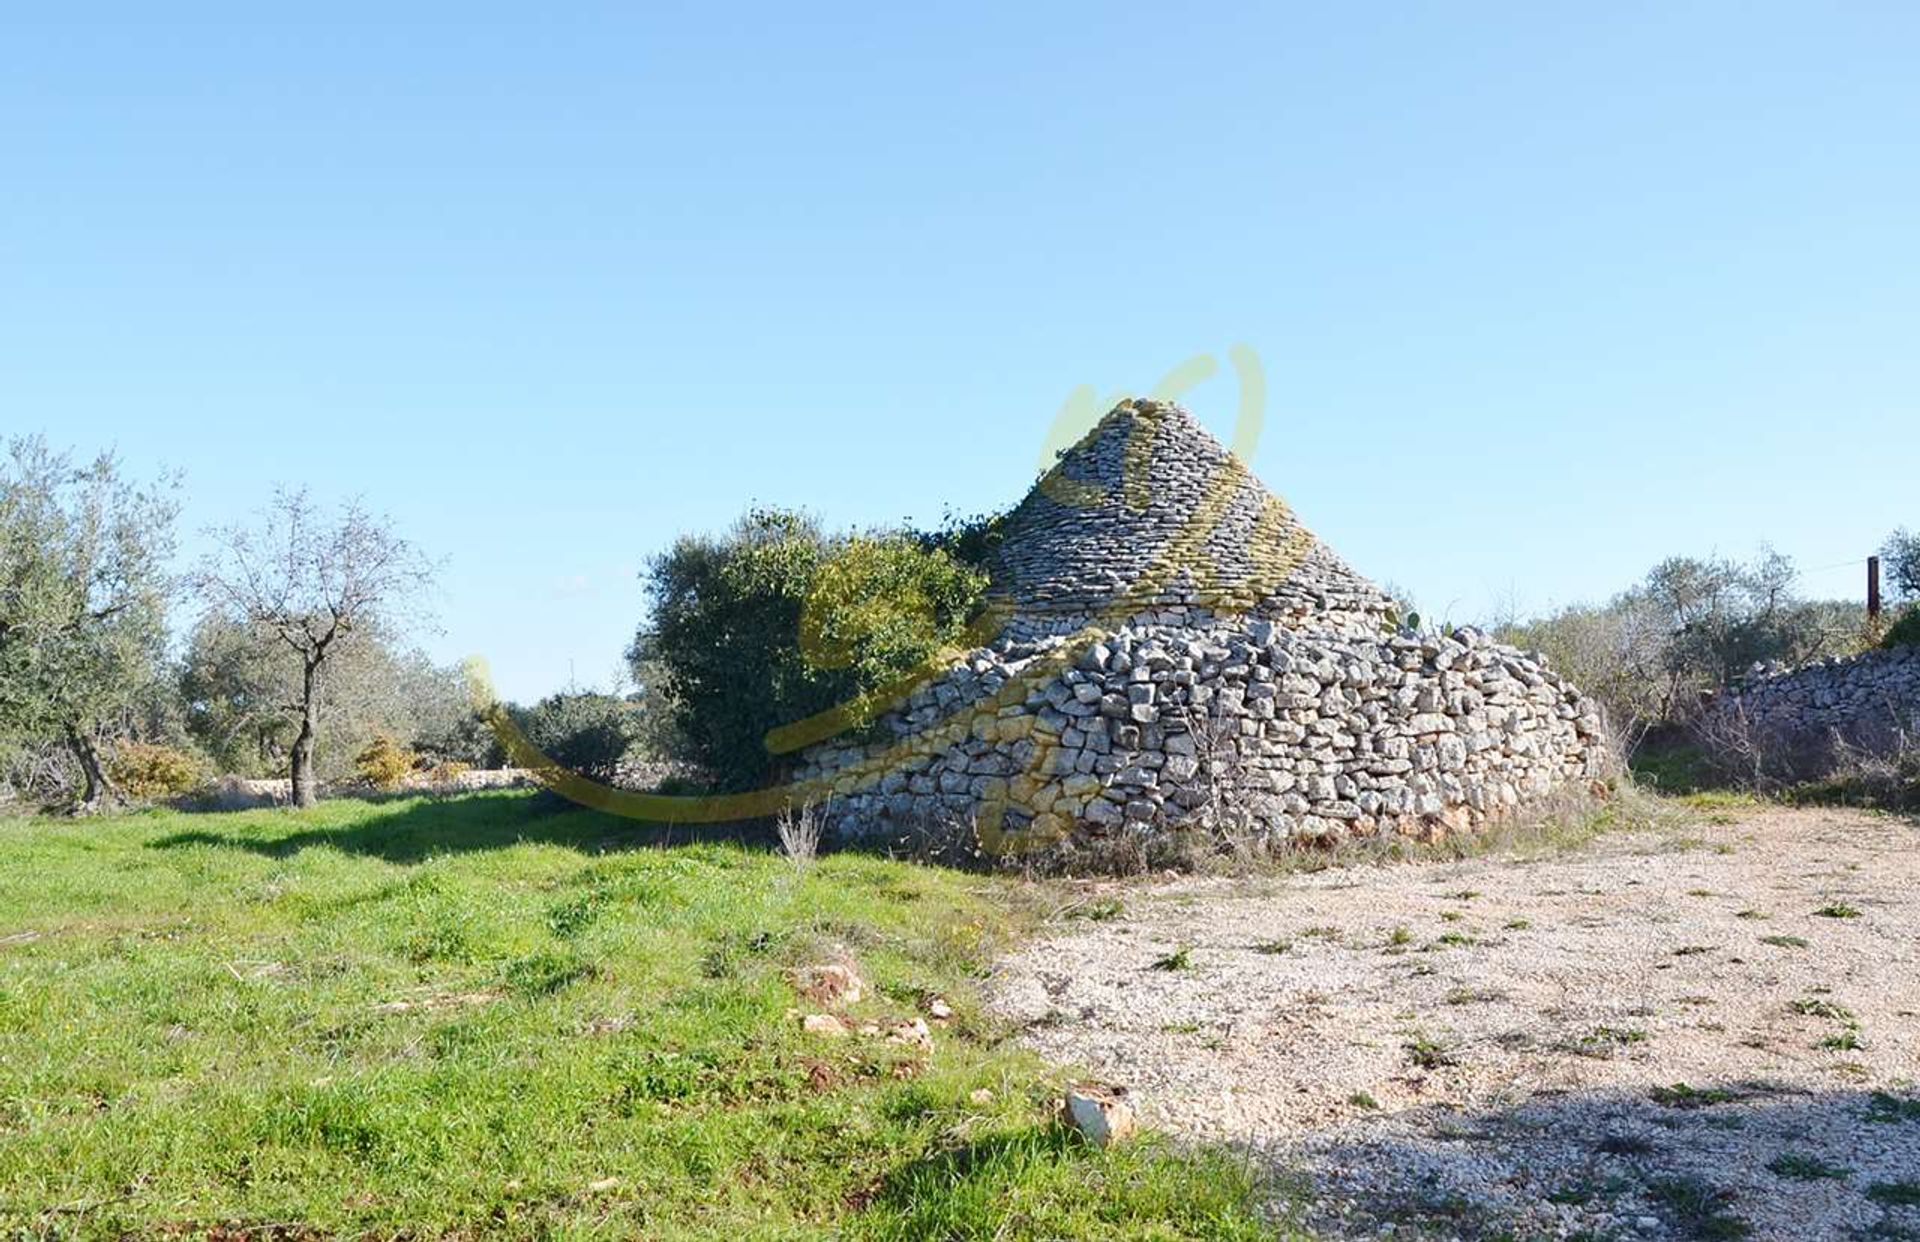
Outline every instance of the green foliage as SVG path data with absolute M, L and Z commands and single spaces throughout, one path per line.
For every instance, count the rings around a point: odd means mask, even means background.
M 1889 650 L 1904 646 L 1920 646 L 1920 604 L 1916 604 L 1903 612 L 1888 629 L 1882 639 L 1881 646 Z
M 615 696 L 590 692 L 567 692 L 553 695 L 517 713 L 518 722 L 530 741 L 543 753 L 567 769 L 604 783 L 613 781 L 637 741 L 640 725 L 637 707 Z
M 1874 1091 L 1869 1099 L 1865 1117 L 1868 1121 L 1885 1124 L 1920 1123 L 1920 1098 L 1908 1098 L 1885 1091 Z
M 387 734 L 378 734 L 355 757 L 355 768 L 357 775 L 377 789 L 394 789 L 415 767 L 415 755 Z
M 166 637 L 166 610 L 172 583 L 165 572 L 175 511 L 168 483 L 143 487 L 126 480 L 110 455 L 79 468 L 38 439 L 17 439 L 0 460 L 0 749 L 49 744 L 67 744 L 84 767 L 99 764 L 98 737 L 111 732 L 117 717 L 135 710 L 160 671 Z M 84 796 L 90 800 L 102 793 L 90 778 Z
M 356 722 L 339 718 L 338 707 L 352 711 L 380 703 L 382 689 L 409 690 L 401 678 L 354 682 L 337 676 L 354 653 L 371 658 L 400 651 L 392 641 L 412 605 L 419 603 L 437 568 L 395 530 L 353 500 L 332 513 L 316 505 L 303 490 L 280 490 L 251 523 L 230 526 L 215 533 L 215 543 L 192 577 L 209 614 L 223 618 L 235 634 L 268 655 L 263 674 L 295 692 L 276 699 L 279 710 L 295 715 L 298 724 L 287 753 L 293 805 L 312 806 L 324 775 L 318 762 L 320 737 L 326 734 L 343 755 L 356 754 L 357 747 L 337 745 Z M 329 704 L 329 695 L 349 683 L 362 693 Z M 416 655 L 397 670 L 408 673 L 432 667 Z
M 1423 1033 L 1416 1033 L 1402 1045 L 1409 1064 L 1418 1068 L 1432 1070 L 1458 1065 L 1458 1059 L 1453 1050 Z
M 725 536 L 685 536 L 649 567 L 652 622 L 638 634 L 629 654 L 637 670 L 643 663 L 656 674 L 653 690 L 668 702 L 683 749 L 679 757 L 711 772 L 728 787 L 743 788 L 759 783 L 772 765 L 762 739 L 771 728 L 832 705 L 851 678 L 811 676 L 798 647 L 799 622 L 806 595 L 825 550 L 818 526 L 802 514 L 757 509 L 745 516 Z
M 1849 1176 L 1850 1169 L 1830 1163 L 1813 1154 L 1797 1152 L 1788 1152 L 1781 1155 L 1767 1165 L 1768 1171 L 1782 1178 L 1799 1181 L 1844 1180 Z
M 1184 971 L 1192 968 L 1191 950 L 1189 946 L 1181 945 L 1168 954 L 1157 959 L 1150 963 L 1150 969 L 1167 972 Z
M 502 744 L 483 714 L 470 708 L 453 712 L 441 719 L 423 723 L 413 742 L 414 749 L 440 764 L 457 766 L 462 772 L 473 768 L 494 769 L 506 766 L 507 758 Z
M 1868 1199 L 1884 1206 L 1897 1207 L 1920 1208 L 1920 1180 L 1906 1179 L 1892 1182 L 1875 1182 L 1864 1191 Z
M 78 833 L 67 822 L 24 822 L 0 837 L 0 927 L 43 933 L 8 946 L 0 1016 L 0 1236 L 83 1238 L 288 1234 L 319 1238 L 1267 1238 L 1243 1158 L 1145 1141 L 1099 1150 L 1054 1123 L 1058 1079 L 989 1024 L 944 1023 L 931 1054 L 861 1035 L 825 1041 L 800 1030 L 788 971 L 850 944 L 872 989 L 848 1016 L 881 1024 L 912 1016 L 928 993 L 975 1012 L 981 963 L 1036 916 L 1012 882 L 870 857 L 834 854 L 801 876 L 776 855 L 723 844 L 610 850 L 636 833 L 633 823 L 578 810 L 539 817 L 525 793 L 490 793 L 455 799 L 331 800 L 310 811 L 107 816 Z
M 1896 597 L 1920 602 L 1920 535 L 1902 528 L 1894 531 L 1880 551 L 1888 586 Z
M 1667 1107 L 1679 1109 L 1696 1109 L 1731 1103 L 1741 1098 L 1736 1092 L 1723 1088 L 1695 1088 L 1683 1082 L 1665 1086 L 1656 1086 L 1650 1089 L 1649 1097 L 1654 1103 Z
M 856 721 L 863 722 L 877 709 L 886 706 L 867 697 L 915 670 L 957 634 L 987 586 L 984 575 L 955 561 L 942 549 L 926 550 L 909 539 L 854 536 L 839 542 L 818 566 L 803 603 L 799 636 L 803 660 L 812 672 L 846 668 L 854 677 Z
M 1610 720 L 1631 740 L 1651 726 L 1688 719 L 1703 693 L 1731 688 L 1756 665 L 1796 666 L 1823 657 L 1852 654 L 1861 648 L 1865 633 L 1864 609 L 1849 603 L 1805 600 L 1795 593 L 1796 572 L 1789 558 L 1765 551 L 1751 562 L 1675 557 L 1656 565 L 1641 583 L 1602 606 L 1576 606 L 1547 617 L 1495 626 L 1496 637 L 1513 645 L 1540 652 L 1554 668 L 1606 705 Z
M 1731 1210 L 1735 1199 L 1732 1192 L 1712 1186 L 1695 1176 L 1671 1176 L 1648 1182 L 1644 1193 L 1668 1222 L 1681 1236 L 1706 1242 L 1747 1238 L 1752 1234 L 1751 1225 Z
M 765 737 L 771 730 L 839 708 L 850 726 L 861 727 L 884 705 L 882 691 L 922 667 L 940 648 L 958 638 L 985 588 L 985 577 L 938 544 L 938 539 L 897 535 L 828 537 L 809 516 L 787 511 L 757 508 L 722 536 L 686 536 L 653 562 L 647 579 L 653 615 L 628 652 L 638 679 L 667 706 L 676 756 L 711 773 L 723 788 L 747 788 L 762 783 L 775 768 Z
M 984 571 L 994 553 L 1003 542 L 1008 514 L 1004 512 L 962 517 L 949 512 L 935 530 L 914 532 L 912 538 L 927 552 L 942 552 L 960 564 Z
M 293 670 L 274 648 L 277 641 L 272 634 L 211 614 L 197 623 L 189 634 L 180 674 L 180 692 L 185 705 L 186 729 L 222 772 L 263 777 L 282 765 L 294 732 L 293 718 L 285 708 L 296 693 Z
M 500 767 L 499 745 L 480 717 L 468 705 L 459 671 L 438 666 L 381 628 L 370 626 L 346 635 L 331 655 L 319 681 L 320 712 L 326 731 L 317 758 L 320 777 L 330 780 L 356 775 L 353 760 L 381 734 L 435 757 Z M 297 724 L 301 669 L 285 645 L 268 626 L 247 624 L 212 612 L 190 630 L 178 680 L 186 732 L 222 772 L 252 777 L 284 775 Z
M 108 757 L 107 768 L 113 783 L 126 797 L 137 800 L 154 800 L 180 796 L 193 791 L 205 783 L 209 774 L 204 758 L 191 750 L 154 743 L 124 741 L 117 744 Z

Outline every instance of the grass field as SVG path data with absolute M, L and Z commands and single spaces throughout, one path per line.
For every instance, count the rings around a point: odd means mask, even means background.
M 0 1232 L 8 1236 L 493 1237 L 1270 1237 L 1251 1210 L 1254 1188 L 1237 1160 L 1148 1141 L 1099 1153 L 1053 1124 L 1054 1072 L 1013 1048 L 979 1007 L 973 981 L 995 945 L 1032 927 L 1032 893 L 1008 881 L 861 856 L 825 856 L 805 875 L 771 853 L 725 844 L 642 845 L 635 826 L 582 811 L 550 813 L 525 793 L 442 801 L 330 802 L 310 812 L 168 813 L 0 825 Z M 874 1037 L 826 1039 L 801 1032 L 788 970 L 846 952 L 874 986 L 853 1017 L 910 1018 L 940 996 L 954 1008 L 928 1051 Z

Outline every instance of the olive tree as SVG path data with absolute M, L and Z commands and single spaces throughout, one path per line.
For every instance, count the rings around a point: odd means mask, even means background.
M 785 762 L 767 748 L 769 731 L 815 716 L 838 711 L 848 726 L 866 730 L 892 690 L 940 649 L 959 640 L 986 587 L 985 575 L 948 552 L 941 537 L 902 532 L 832 535 L 805 513 L 756 508 L 720 536 L 685 536 L 651 562 L 645 578 L 653 611 L 628 650 L 634 677 L 641 684 L 648 715 L 667 717 L 654 735 L 668 744 L 673 757 L 703 771 L 727 789 L 752 788 Z
M 166 612 L 172 584 L 165 567 L 173 547 L 174 504 L 170 479 L 145 486 L 128 481 L 110 454 L 78 467 L 37 437 L 12 440 L 0 469 L 0 742 L 15 746 L 64 744 L 81 774 L 80 810 L 92 810 L 116 796 L 100 752 L 100 732 L 139 701 L 156 677 L 164 656 Z
M 1901 527 L 1889 536 L 1880 553 L 1886 567 L 1889 585 L 1895 598 L 1920 603 L 1920 536 Z
M 310 807 L 317 799 L 315 763 L 326 683 L 356 636 L 391 630 L 406 611 L 419 605 L 436 567 L 386 522 L 352 502 L 333 514 L 318 508 L 305 491 L 280 491 L 254 525 L 235 525 L 216 532 L 217 549 L 204 560 L 195 580 L 208 612 L 252 634 L 268 634 L 278 645 L 288 673 L 287 692 L 276 707 L 292 719 L 293 735 L 287 749 L 292 804 Z
M 1855 605 L 1801 598 L 1796 591 L 1797 576 L 1790 559 L 1767 550 L 1745 564 L 1724 558 L 1672 557 L 1653 567 L 1641 582 L 1602 606 L 1574 606 L 1544 618 L 1498 625 L 1494 633 L 1503 640 L 1538 652 L 1607 706 L 1609 717 L 1630 743 L 1651 726 L 1690 720 L 1705 697 L 1736 685 L 1758 665 L 1795 667 L 1813 659 L 1857 650 L 1864 631 L 1864 613 Z

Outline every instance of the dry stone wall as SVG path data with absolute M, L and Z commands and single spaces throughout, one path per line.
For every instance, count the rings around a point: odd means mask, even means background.
M 842 837 L 860 838 L 942 826 L 982 824 L 1010 847 L 1179 826 L 1224 807 L 1274 842 L 1393 832 L 1429 838 L 1473 829 L 1573 782 L 1604 776 L 1610 763 L 1598 706 L 1526 656 L 1468 629 L 1452 637 L 1401 635 L 1373 639 L 1301 634 L 1269 622 L 1217 620 L 1203 626 L 1129 625 L 1084 645 L 1064 638 L 983 648 L 883 721 L 881 741 L 818 748 L 798 775 L 832 792 L 830 823 Z
M 1599 707 L 1530 657 L 1468 629 L 1447 637 L 1398 630 L 1391 600 L 1318 541 L 1184 410 L 1157 402 L 1124 401 L 1070 451 L 1010 516 L 991 567 L 999 638 L 957 660 L 873 725 L 867 740 L 826 742 L 802 753 L 795 777 L 828 802 L 830 826 L 844 839 L 962 826 L 976 829 L 990 847 L 1013 849 L 1221 822 L 1274 842 L 1394 832 L 1428 838 L 1469 829 L 1612 769 Z
M 1732 743 L 1743 740 L 1778 747 L 1826 748 L 1835 737 L 1851 745 L 1880 751 L 1901 738 L 1920 738 L 1920 647 L 1907 646 L 1816 663 L 1794 671 L 1754 682 L 1725 697 L 1708 712 L 1703 731 L 1709 739 Z

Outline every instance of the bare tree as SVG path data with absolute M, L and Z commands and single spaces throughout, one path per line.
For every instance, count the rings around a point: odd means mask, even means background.
M 209 611 L 274 635 L 298 665 L 294 693 L 279 707 L 293 717 L 297 731 L 288 752 L 293 805 L 312 806 L 317 798 L 314 759 L 320 725 L 323 679 L 354 633 L 392 626 L 397 614 L 419 603 L 437 568 L 383 519 L 371 515 L 355 501 L 332 516 L 317 508 L 305 491 L 281 490 L 253 528 L 237 525 L 216 532 L 218 549 L 203 562 L 195 581 Z

